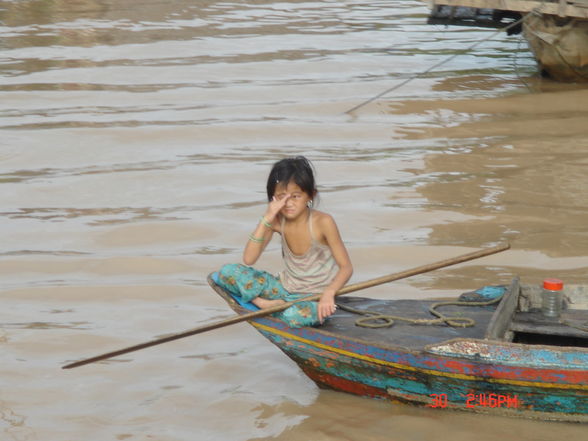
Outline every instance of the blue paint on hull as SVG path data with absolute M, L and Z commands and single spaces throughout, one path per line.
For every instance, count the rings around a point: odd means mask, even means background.
M 588 422 L 588 350 L 581 348 L 562 348 L 517 344 L 499 341 L 458 338 L 427 346 L 422 350 L 413 350 L 376 343 L 369 343 L 316 328 L 290 328 L 279 320 L 266 317 L 253 319 L 252 324 L 266 337 L 297 363 L 306 374 L 320 385 L 364 396 L 379 397 L 425 405 L 441 404 L 445 407 L 553 420 Z M 239 313 L 251 308 L 251 304 L 241 304 L 239 308 L 226 291 L 222 295 Z
M 490 376 L 490 372 L 506 372 L 512 375 L 523 374 L 527 367 L 499 366 L 467 361 L 464 367 L 463 360 L 451 360 L 431 354 L 413 354 L 402 351 L 392 351 L 355 342 L 347 342 L 343 339 L 319 334 L 315 330 L 306 328 L 293 330 L 274 320 L 259 319 L 264 328 L 257 328 L 261 333 L 275 344 L 307 372 L 315 372 L 334 382 L 341 380 L 358 384 L 359 392 L 363 385 L 379 390 L 378 396 L 386 396 L 390 390 L 393 397 L 408 397 L 404 400 L 433 405 L 436 396 L 444 396 L 449 407 L 466 409 L 497 408 L 504 414 L 517 415 L 524 411 L 552 413 L 555 419 L 562 415 L 573 415 L 588 416 L 588 389 L 576 388 L 572 385 L 551 383 L 544 385 L 520 380 L 498 379 Z M 348 355 L 327 350 L 325 346 L 343 349 Z M 550 378 L 556 377 L 563 381 L 566 375 L 551 373 Z M 459 365 L 460 369 L 449 369 L 449 362 Z M 376 357 L 375 362 L 356 357 Z M 325 386 L 332 387 L 325 381 Z

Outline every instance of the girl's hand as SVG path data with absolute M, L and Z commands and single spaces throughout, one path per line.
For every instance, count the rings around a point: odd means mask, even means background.
M 280 199 L 279 199 L 274 196 L 268 205 L 266 212 L 264 216 L 267 220 L 270 224 L 276 217 L 282 209 L 286 204 L 288 200 L 291 196 L 289 193 Z
M 329 290 L 325 290 L 322 295 L 319 301 L 318 306 L 318 319 L 321 324 L 324 320 L 324 319 L 332 315 L 336 310 L 336 305 L 334 300 L 335 296 L 335 292 Z

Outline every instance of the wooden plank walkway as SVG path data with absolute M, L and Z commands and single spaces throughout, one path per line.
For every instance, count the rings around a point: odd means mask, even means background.
M 443 5 L 459 7 L 468 7 L 482 9 L 493 9 L 526 13 L 536 9 L 543 14 L 553 15 L 563 17 L 571 17 L 588 19 L 588 0 L 553 0 L 549 1 L 531 0 L 433 0 L 429 2 L 431 6 L 436 6 Z

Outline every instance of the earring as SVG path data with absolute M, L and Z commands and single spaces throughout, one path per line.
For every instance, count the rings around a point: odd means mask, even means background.
M 310 208 L 312 208 L 313 204 L 313 200 L 309 200 L 307 203 L 307 207 Z

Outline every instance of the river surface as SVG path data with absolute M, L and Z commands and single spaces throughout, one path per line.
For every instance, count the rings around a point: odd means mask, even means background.
M 0 441 L 98 441 L 291 440 L 295 441 L 540 440 L 584 439 L 586 426 L 494 417 L 393 404 L 320 389 L 302 374 L 298 367 L 248 325 L 241 324 L 76 369 L 61 370 L 63 364 L 231 316 L 230 310 L 206 284 L 206 275 L 224 263 L 239 261 L 244 243 L 263 212 L 265 180 L 272 163 L 285 156 L 304 154 L 315 163 L 322 208 L 335 217 L 353 260 L 354 283 L 509 241 L 513 249 L 493 256 L 364 291 L 365 296 L 387 298 L 452 296 L 487 284 L 508 283 L 515 274 L 528 284 L 552 275 L 570 283 L 588 283 L 588 87 L 574 84 L 559 84 L 540 78 L 525 41 L 502 33 L 468 51 L 463 50 L 493 35 L 494 30 L 426 25 L 427 5 L 413 0 L 364 1 L 18 0 L 0 2 L 0 405 Z M 280 268 L 280 251 L 275 240 L 258 264 L 271 272 Z M 418 77 L 349 115 L 348 109 L 412 77 Z M 457 54 L 430 73 L 419 74 Z

